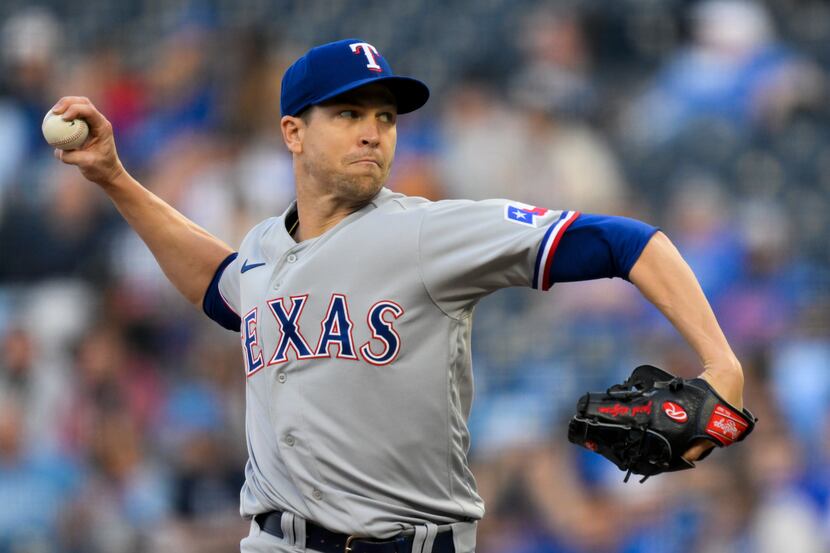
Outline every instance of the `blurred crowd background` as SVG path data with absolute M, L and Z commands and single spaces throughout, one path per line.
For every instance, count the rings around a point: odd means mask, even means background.
M 636 217 L 658 225 L 672 238 L 694 269 L 744 366 L 747 404 L 762 419 L 753 436 L 742 446 L 716 452 L 697 469 L 625 485 L 615 466 L 566 442 L 566 419 L 582 391 L 603 389 L 641 363 L 652 363 L 689 377 L 700 371 L 699 361 L 666 321 L 625 281 L 558 284 L 547 294 L 517 289 L 501 291 L 479 304 L 473 340 L 477 393 L 470 424 L 474 442 L 470 456 L 489 510 L 478 535 L 480 553 L 793 553 L 830 551 L 830 119 L 826 84 L 830 67 L 830 4 L 821 0 L 716 1 L 634 0 L 559 2 L 528 0 L 293 1 L 273 0 L 35 2 L 6 0 L 0 5 L 0 529 L 0 553 L 232 552 L 248 529 L 237 513 L 244 460 L 244 369 L 238 341 L 180 298 L 101 191 L 55 160 L 40 134 L 41 118 L 61 95 L 86 95 L 111 119 L 124 164 L 144 185 L 233 246 L 256 221 L 280 213 L 292 198 L 292 166 L 279 134 L 279 83 L 284 67 L 313 44 L 355 35 L 375 44 L 397 71 L 428 81 L 434 94 L 426 108 L 399 121 L 399 146 L 390 188 L 435 199 L 505 197 L 535 205 Z

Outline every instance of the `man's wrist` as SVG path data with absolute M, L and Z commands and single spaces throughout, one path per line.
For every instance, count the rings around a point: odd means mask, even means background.
M 721 397 L 738 409 L 743 408 L 743 399 L 744 377 L 740 364 L 737 362 L 728 366 L 707 367 L 700 376 L 710 384 Z
M 740 362 L 736 356 L 730 352 L 730 353 L 715 357 L 711 357 L 703 361 L 704 372 L 721 374 L 727 377 L 743 376 L 743 370 Z
M 100 182 L 96 182 L 101 188 L 108 192 L 112 190 L 128 186 L 132 180 L 131 176 L 126 171 L 122 164 L 119 162 L 110 175 L 106 179 L 102 179 Z

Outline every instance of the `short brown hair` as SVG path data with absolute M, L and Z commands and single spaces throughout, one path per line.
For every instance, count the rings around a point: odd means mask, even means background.
M 310 122 L 311 116 L 311 112 L 314 106 L 315 105 L 310 105 L 305 108 L 295 116 L 303 120 L 303 121 L 307 126 Z

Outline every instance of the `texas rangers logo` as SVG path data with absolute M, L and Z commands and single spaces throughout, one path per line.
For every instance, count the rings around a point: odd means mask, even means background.
M 377 72 L 382 72 L 382 67 L 377 62 L 375 56 L 380 56 L 378 50 L 371 44 L 364 42 L 360 42 L 356 43 L 349 44 L 351 51 L 355 54 L 363 53 L 365 56 L 368 62 L 366 66 L 369 70 Z
M 267 309 L 262 311 L 273 316 L 263 321 L 259 321 L 259 309 L 255 306 L 244 318 L 240 333 L 246 366 L 247 375 L 251 376 L 265 367 L 297 360 L 333 358 L 355 361 L 362 360 L 372 365 L 380 367 L 394 362 L 401 350 L 402 340 L 395 327 L 404 310 L 398 303 L 388 299 L 375 302 L 366 313 L 366 325 L 371 334 L 370 338 L 361 344 L 355 341 L 354 333 L 355 325 L 351 316 L 347 295 L 333 292 L 330 297 L 328 309 L 319 321 L 320 333 L 316 345 L 305 337 L 310 325 L 305 324 L 306 334 L 301 330 L 300 321 L 309 298 L 309 294 L 273 298 L 266 301 Z M 277 337 L 273 352 L 263 352 L 260 342 L 260 324 L 276 325 Z
M 549 212 L 548 208 L 537 207 L 519 203 L 509 203 L 505 205 L 504 216 L 505 220 L 515 223 L 532 227 L 539 227 L 539 220 Z

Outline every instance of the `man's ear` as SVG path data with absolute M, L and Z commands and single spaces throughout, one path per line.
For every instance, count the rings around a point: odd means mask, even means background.
M 289 151 L 294 154 L 298 154 L 302 153 L 302 147 L 306 123 L 301 117 L 283 116 L 280 122 L 283 139 Z

